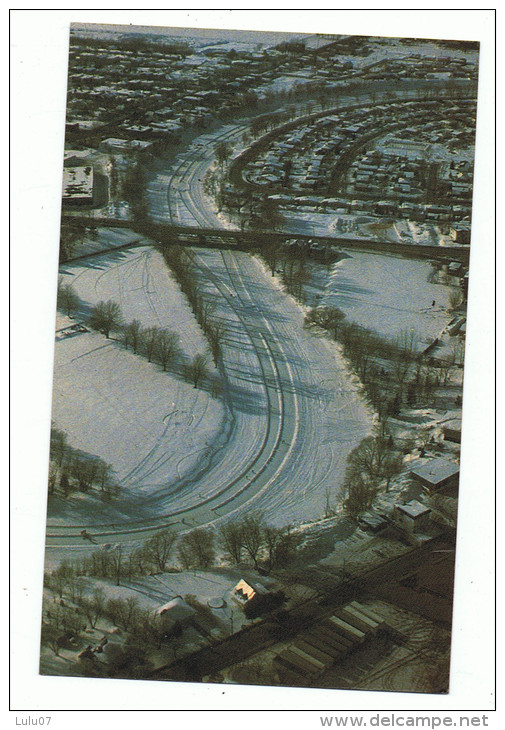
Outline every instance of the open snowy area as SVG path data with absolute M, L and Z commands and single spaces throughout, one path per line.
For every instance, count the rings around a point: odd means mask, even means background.
M 69 324 L 67 318 L 58 315 L 54 375 L 53 418 L 57 426 L 67 432 L 71 446 L 101 457 L 112 465 L 123 487 L 132 497 L 181 478 L 207 459 L 210 446 L 219 437 L 226 415 L 223 405 L 205 390 L 195 388 L 178 374 L 163 372 L 161 367 L 127 350 L 117 341 L 94 332 L 82 333 L 69 337 L 58 337 L 58 331 Z M 190 356 L 207 350 L 207 344 L 186 301 L 165 265 L 161 254 L 149 247 L 102 254 L 81 263 L 66 264 L 59 269 L 65 283 L 70 283 L 82 302 L 75 320 L 86 322 L 91 309 L 98 301 L 112 299 L 119 303 L 126 323 L 137 318 L 144 328 L 152 326 L 166 327 L 177 332 L 184 355 Z
M 348 452 L 370 431 L 372 418 L 360 395 L 360 388 L 332 343 L 303 329 L 303 310 L 280 290 L 262 264 L 245 253 L 204 249 L 192 249 L 193 271 L 206 300 L 215 305 L 213 317 L 224 325 L 223 358 L 224 400 L 211 397 L 205 388 L 194 388 L 177 373 L 169 373 L 100 334 L 89 331 L 62 337 L 69 320 L 59 314 L 55 361 L 53 418 L 57 427 L 68 433 L 70 445 L 111 462 L 123 487 L 121 509 L 137 521 L 158 518 L 166 523 L 193 526 L 215 522 L 237 512 L 255 508 L 263 511 L 270 522 L 278 525 L 321 517 L 328 492 L 335 496 L 341 485 Z M 151 247 L 118 250 L 60 267 L 64 283 L 71 283 L 81 302 L 76 320 L 85 323 L 91 307 L 101 300 L 115 299 L 120 305 L 126 322 L 138 318 L 144 327 L 156 325 L 177 331 L 185 356 L 206 350 L 206 342 L 184 298 L 159 253 Z M 53 526 L 83 521 L 83 504 L 79 516 L 49 514 Z M 96 513 L 90 513 L 87 525 L 102 524 Z M 124 540 L 139 539 L 129 535 L 126 524 Z
M 451 286 L 431 282 L 432 266 L 430 262 L 391 255 L 360 252 L 354 250 L 345 252 L 347 256 L 332 266 L 328 276 L 325 267 L 316 267 L 309 291 L 312 306 L 333 306 L 343 311 L 349 321 L 375 331 L 382 336 L 394 339 L 404 330 L 414 330 L 418 336 L 417 347 L 422 349 L 436 338 L 449 323 L 451 316 L 447 310 Z

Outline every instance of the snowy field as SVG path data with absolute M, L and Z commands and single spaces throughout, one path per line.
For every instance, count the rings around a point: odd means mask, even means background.
M 382 254 L 347 251 L 348 256 L 332 266 L 328 277 L 323 267 L 317 267 L 311 286 L 312 293 L 319 296 L 318 305 L 323 306 L 333 306 L 342 310 L 349 321 L 372 330 L 385 337 L 395 339 L 402 330 L 414 330 L 418 335 L 418 345 L 420 349 L 430 343 L 449 323 L 451 316 L 447 310 L 451 287 L 430 282 L 432 267 L 429 262 Z
M 113 466 L 123 487 L 132 495 L 147 491 L 181 478 L 195 468 L 200 468 L 209 456 L 210 445 L 218 440 L 226 415 L 223 405 L 205 390 L 194 388 L 179 375 L 163 372 L 161 367 L 123 348 L 119 343 L 100 334 L 89 332 L 57 340 L 55 348 L 53 418 L 57 426 L 67 432 L 72 446 L 105 459 Z M 151 247 L 103 254 L 81 263 L 67 264 L 59 269 L 64 281 L 72 285 L 81 301 L 76 321 L 86 321 L 91 307 L 101 300 L 113 299 L 119 303 L 125 320 L 139 319 L 144 327 L 155 326 L 166 327 L 177 332 L 184 354 L 190 356 L 206 350 L 207 344 L 180 290 L 168 271 L 160 254 Z M 57 329 L 69 324 L 59 315 Z

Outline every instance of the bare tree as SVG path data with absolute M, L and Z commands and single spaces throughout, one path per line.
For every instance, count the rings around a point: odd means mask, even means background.
M 157 346 L 157 354 L 164 371 L 166 371 L 168 365 L 176 359 L 181 353 L 181 349 L 178 343 L 179 338 L 177 334 L 166 329 L 159 330 L 156 344 Z
M 117 586 L 121 585 L 120 584 L 120 579 L 122 574 L 123 558 L 123 551 L 121 545 L 117 545 L 115 548 L 108 553 L 112 565 L 113 571 Z
M 69 449 L 67 441 L 67 434 L 63 431 L 52 426 L 51 428 L 50 445 L 50 458 L 55 461 L 59 468 L 61 467 Z
M 256 569 L 258 568 L 258 557 L 264 541 L 264 519 L 262 513 L 258 512 L 251 512 L 242 519 L 241 523 L 243 546 L 246 552 L 253 562 Z
M 193 566 L 205 569 L 209 567 L 214 563 L 215 557 L 215 551 L 214 544 L 215 540 L 213 532 L 202 528 L 198 528 L 186 534 L 179 540 L 178 549 L 178 554 L 185 567 Z
M 137 616 L 139 611 L 137 599 L 129 597 L 125 600 L 121 599 L 110 599 L 107 603 L 106 610 L 112 621 L 118 626 L 127 632 Z
M 88 620 L 91 628 L 95 628 L 98 619 L 103 615 L 105 608 L 105 594 L 103 588 L 96 588 L 91 599 L 83 598 L 77 603 Z
M 111 465 L 104 461 L 99 458 L 97 466 L 96 480 L 102 492 L 108 492 L 113 482 L 113 475 L 114 471 Z
M 140 320 L 135 319 L 126 325 L 124 329 L 125 346 L 127 347 L 130 343 L 134 353 L 137 354 L 140 347 L 141 342 L 142 330 Z
M 351 516 L 355 517 L 366 510 L 372 505 L 377 493 L 377 487 L 365 479 L 361 473 L 357 472 L 352 469 L 347 470 L 345 480 L 346 494 L 346 498 L 344 502 L 344 507 Z
M 98 460 L 94 458 L 90 458 L 85 454 L 76 451 L 73 456 L 70 469 L 71 469 L 71 476 L 78 481 L 79 490 L 83 492 L 87 492 L 92 488 L 94 480 L 98 472 Z
M 107 302 L 101 301 L 92 309 L 91 315 L 88 321 L 89 325 L 94 329 L 100 332 L 109 338 L 110 332 L 117 329 L 121 326 L 122 319 L 120 307 L 114 300 L 108 300 Z
M 382 471 L 382 475 L 386 482 L 386 491 L 389 491 L 390 484 L 392 479 L 398 475 L 401 471 L 403 466 L 403 461 L 402 457 L 398 454 L 390 454 L 386 459 L 383 464 Z
M 269 571 L 275 567 L 287 565 L 292 559 L 298 543 L 298 539 L 292 531 L 292 527 L 289 525 L 282 527 L 266 526 L 263 530 L 263 542 L 266 549 L 267 557 L 267 567 Z
M 65 312 L 68 316 L 72 316 L 78 308 L 79 303 L 79 299 L 73 288 L 70 284 L 64 284 L 61 276 L 58 282 L 57 299 L 57 305 L 58 309 Z
M 271 241 L 262 247 L 261 252 L 263 258 L 270 270 L 273 276 L 280 258 L 280 249 L 277 243 Z
M 51 461 L 49 465 L 48 478 L 48 494 L 54 494 L 56 487 L 58 475 L 58 468 L 55 462 Z
M 160 571 L 164 571 L 168 560 L 172 552 L 176 539 L 176 535 L 169 530 L 164 530 L 157 533 L 147 540 L 143 547 L 143 556 Z
M 148 362 L 152 362 L 153 357 L 155 353 L 159 334 L 159 328 L 154 326 L 150 327 L 143 331 L 142 335 L 142 339 L 144 346 L 145 352 L 148 359 Z
M 240 563 L 242 555 L 243 543 L 243 529 L 242 524 L 230 521 L 223 525 L 220 530 L 220 538 L 222 547 L 227 556 L 235 563 Z
M 417 333 L 413 330 L 402 330 L 398 336 L 396 341 L 396 345 L 398 350 L 394 365 L 393 372 L 401 394 L 406 380 L 410 371 L 413 362 L 417 359 L 416 350 L 418 339 Z
M 223 323 L 215 321 L 216 322 L 209 323 L 206 329 L 206 333 L 209 341 L 213 358 L 216 365 L 221 353 L 221 346 L 225 333 L 225 327 Z
M 199 353 L 194 356 L 186 368 L 188 378 L 193 384 L 196 389 L 207 374 L 208 370 L 208 357 L 204 354 Z
M 231 154 L 231 150 L 229 145 L 225 142 L 221 142 L 216 145 L 214 150 L 218 163 L 222 171 L 224 165 L 229 158 Z
M 345 318 L 345 314 L 337 308 L 327 306 L 315 308 L 309 311 L 305 318 L 305 325 L 315 325 L 329 331 L 332 335 L 334 340 L 337 339 L 341 323 L 342 323 Z
M 64 497 L 66 498 L 72 489 L 72 485 L 70 483 L 68 474 L 66 470 L 61 472 L 60 481 L 60 489 Z

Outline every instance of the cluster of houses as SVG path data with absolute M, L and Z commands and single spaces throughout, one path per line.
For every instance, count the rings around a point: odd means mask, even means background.
M 431 57 L 427 58 L 418 53 L 413 53 L 408 57 L 384 59 L 364 70 L 363 77 L 373 81 L 397 81 L 405 78 L 414 79 L 438 79 L 453 80 L 464 79 L 473 80 L 477 79 L 478 69 L 475 58 L 465 57 L 445 56 Z
M 323 66 L 317 54 L 303 47 L 265 47 L 259 50 L 251 43 L 249 48 L 236 49 L 216 44 L 199 49 L 183 43 L 173 44 L 160 42 L 155 46 L 134 48 L 118 39 L 89 47 L 75 32 L 71 38 L 67 128 L 69 134 L 112 127 L 119 138 L 157 139 L 161 137 L 176 139 L 189 127 L 203 125 L 228 112 L 240 110 L 247 103 L 254 105 L 271 94 L 277 80 L 287 81 L 291 84 L 280 84 L 279 89 L 310 83 L 327 84 L 330 79 L 344 81 L 354 75 L 352 63 L 336 58 L 327 58 Z
M 92 46 L 74 31 L 70 43 L 66 145 L 75 150 L 85 145 L 119 158 L 157 155 L 167 145 L 178 144 L 191 129 L 201 129 L 248 108 L 252 111 L 270 103 L 274 95 L 282 94 L 290 101 L 299 101 L 300 94 L 323 95 L 349 83 L 367 83 L 393 71 L 399 80 L 437 74 L 442 66 L 455 78 L 462 72 L 466 78 L 475 78 L 476 65 L 472 57 L 444 59 L 407 52 L 405 58 L 365 63 L 371 44 L 342 37 L 316 50 L 304 46 L 303 42 L 256 47 L 251 43 L 237 50 L 223 43 L 197 47 L 192 42 L 125 42 L 122 38 L 94 39 Z M 461 146 L 473 144 L 475 107 L 458 100 L 422 99 L 404 103 L 370 104 L 329 115 L 296 128 L 278 138 L 245 169 L 245 179 L 271 193 L 286 193 L 289 198 L 315 194 L 320 202 L 336 193 L 329 189 L 335 165 L 364 138 L 390 125 L 404 127 L 422 118 L 433 142 Z M 67 163 L 64 181 L 64 205 L 91 204 L 96 185 L 87 162 L 80 167 L 75 163 Z M 360 160 L 349 189 L 358 200 L 362 190 L 367 190 L 362 200 L 351 201 L 362 209 L 370 211 L 369 195 L 375 184 L 384 187 L 379 177 L 385 172 L 378 163 L 373 180 L 370 160 Z M 453 166 L 443 182 L 464 208 L 459 216 L 451 209 L 451 221 L 466 218 L 470 204 L 472 170 Z M 396 191 L 408 206 L 418 179 L 411 169 L 404 169 Z
M 246 182 L 281 197 L 284 205 L 301 202 L 299 196 L 308 193 L 317 207 L 328 204 L 328 193 L 335 192 L 334 171 L 346 164 L 340 188 L 348 200 L 336 202 L 348 212 L 352 202 L 353 209 L 420 220 L 459 221 L 469 217 L 472 192 L 473 167 L 472 154 L 475 131 L 475 101 L 444 99 L 387 103 L 350 109 L 339 114 L 333 113 L 285 132 L 274 140 L 244 167 L 243 177 Z M 463 242 L 464 234 L 454 234 L 454 241 Z
M 415 542 L 433 536 L 433 510 L 430 506 L 432 499 L 440 496 L 454 500 L 457 498 L 459 485 L 459 465 L 451 458 L 446 456 L 419 459 L 410 470 L 410 485 L 420 490 L 417 498 L 399 499 L 394 505 L 393 510 L 389 514 L 373 512 L 363 514 L 360 518 L 360 527 L 366 531 L 373 533 L 379 533 L 391 524 L 407 537 Z M 454 443 L 460 443 L 461 437 L 461 419 L 452 419 L 443 425 L 444 440 Z

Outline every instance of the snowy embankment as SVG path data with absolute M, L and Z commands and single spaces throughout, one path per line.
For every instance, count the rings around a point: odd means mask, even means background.
M 57 426 L 67 432 L 72 447 L 101 457 L 112 465 L 127 496 L 149 493 L 162 485 L 176 481 L 202 465 L 221 434 L 226 416 L 222 402 L 210 396 L 206 390 L 194 388 L 179 375 L 161 371 L 161 367 L 124 349 L 120 343 L 97 333 L 89 332 L 57 340 L 55 348 L 53 418 Z M 75 320 L 85 322 L 91 309 L 98 301 L 112 299 L 119 302 L 125 322 L 138 318 L 144 328 L 154 326 L 165 327 L 178 333 L 183 354 L 189 357 L 207 350 L 207 344 L 185 299 L 158 252 L 150 247 L 103 254 L 82 263 L 66 264 L 59 270 L 65 284 L 70 283 L 81 301 Z
M 333 306 L 343 311 L 348 321 L 374 331 L 386 338 L 396 339 L 402 331 L 413 331 L 418 335 L 417 348 L 422 349 L 434 340 L 448 324 L 451 318 L 448 309 L 451 287 L 431 282 L 432 267 L 429 262 L 389 255 L 346 251 L 347 257 L 332 266 L 329 277 L 321 267 L 322 276 L 316 274 L 311 281 L 311 289 L 319 294 L 318 305 L 323 306 Z

